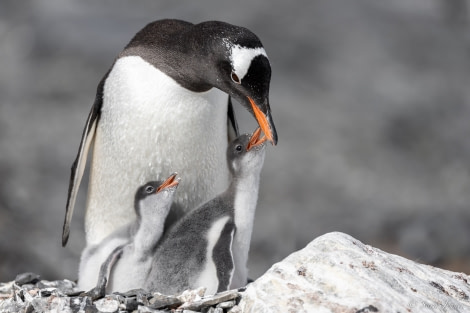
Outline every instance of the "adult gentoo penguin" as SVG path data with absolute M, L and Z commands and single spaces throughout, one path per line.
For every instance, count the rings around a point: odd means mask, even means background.
M 222 22 L 212 21 L 194 24 L 178 20 L 161 20 L 149 24 L 139 31 L 119 55 L 111 68 L 98 85 L 96 98 L 86 123 L 77 157 L 72 167 L 63 231 L 62 244 L 66 244 L 69 234 L 69 227 L 78 190 L 85 167 L 89 148 L 93 146 L 85 222 L 86 244 L 96 244 L 117 228 L 125 224 L 133 215 L 133 192 L 140 185 L 154 177 L 166 176 L 168 168 L 176 170 L 184 177 L 169 216 L 169 221 L 176 220 L 193 207 L 215 196 L 228 185 L 229 172 L 225 164 L 225 151 L 227 146 L 229 130 L 236 125 L 230 102 L 215 103 L 211 101 L 211 95 L 217 88 L 235 99 L 253 114 L 268 140 L 275 145 L 277 141 L 277 133 L 272 119 L 268 96 L 271 73 L 270 63 L 259 38 L 247 29 Z
M 172 227 L 161 239 L 155 251 L 152 265 L 145 283 L 142 287 L 147 290 L 170 294 L 176 294 L 188 289 L 194 289 L 201 286 L 207 287 L 206 292 L 212 294 L 229 289 L 243 287 L 247 282 L 247 273 L 246 266 L 259 187 L 260 173 L 264 162 L 266 137 L 260 137 L 261 130 L 258 128 L 251 137 L 246 134 L 235 139 L 227 148 L 227 161 L 232 177 L 232 181 L 227 190 L 187 214 Z
M 135 207 L 136 219 L 129 222 L 124 226 L 107 236 L 103 241 L 95 245 L 88 245 L 82 252 L 79 270 L 78 287 L 82 290 L 88 290 L 98 285 L 97 290 L 104 291 L 103 286 L 110 276 L 108 291 L 116 290 L 123 291 L 142 287 L 145 280 L 153 258 L 149 251 L 154 251 L 163 233 L 165 217 L 168 215 L 174 195 L 180 180 L 175 172 L 164 181 L 151 181 L 139 187 L 135 194 Z M 109 196 L 114 196 L 118 193 L 114 193 Z M 114 265 L 118 258 L 118 263 Z

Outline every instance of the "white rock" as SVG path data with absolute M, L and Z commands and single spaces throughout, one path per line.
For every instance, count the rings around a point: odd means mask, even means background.
M 117 312 L 119 308 L 120 303 L 117 300 L 108 298 L 104 298 L 98 300 L 94 302 L 96 309 L 100 312 L 108 313 Z
M 66 297 L 61 297 L 51 296 L 48 300 L 48 307 L 46 311 L 47 312 L 53 312 L 68 313 L 72 313 L 72 311 L 70 308 L 69 304 L 70 299 Z M 34 308 L 41 308 L 41 305 L 35 305 Z M 41 312 L 43 311 L 39 311 L 37 312 Z
M 282 261 L 274 265 L 262 276 L 247 287 L 246 291 L 242 293 L 242 299 L 235 309 L 240 308 L 242 312 L 359 312 L 363 313 L 370 312 L 470 312 L 470 277 L 465 274 L 448 271 L 414 262 L 399 256 L 387 253 L 364 244 L 346 234 L 336 232 L 324 235 L 314 240 L 305 248 L 292 254 Z
M 138 308 L 137 312 L 140 313 L 165 313 L 169 311 L 159 310 L 153 309 L 145 306 L 139 305 Z
M 199 288 L 192 290 L 186 290 L 181 294 L 177 296 L 178 299 L 183 302 L 191 302 L 199 300 L 205 295 L 206 288 L 204 287 L 199 287 Z

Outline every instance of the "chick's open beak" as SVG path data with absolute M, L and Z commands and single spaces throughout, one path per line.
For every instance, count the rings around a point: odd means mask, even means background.
M 267 137 L 266 136 L 262 136 L 261 138 L 261 129 L 259 126 L 253 133 L 247 146 L 247 151 L 254 147 L 262 144 L 267 141 Z
M 176 178 L 177 174 L 178 173 L 174 173 L 170 176 L 157 188 L 156 193 L 157 193 L 166 188 L 168 188 L 176 186 L 179 184 L 179 179 Z

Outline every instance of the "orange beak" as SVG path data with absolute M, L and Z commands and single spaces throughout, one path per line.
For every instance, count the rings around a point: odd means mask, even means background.
M 261 129 L 259 126 L 253 133 L 247 146 L 247 151 L 254 147 L 263 144 L 266 140 L 267 142 L 267 137 L 265 136 L 264 135 L 261 139 Z
M 273 138 L 273 135 L 266 116 L 258 107 L 255 103 L 254 100 L 249 97 L 248 98 L 249 100 L 256 119 L 261 129 L 264 133 L 268 140 L 274 145 L 275 145 Z
M 179 180 L 177 178 L 176 180 L 177 173 L 174 173 L 168 178 L 157 188 L 156 193 L 157 193 L 166 188 L 177 186 L 179 184 Z

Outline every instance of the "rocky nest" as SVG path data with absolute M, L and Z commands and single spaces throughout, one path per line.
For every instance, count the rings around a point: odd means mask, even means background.
M 422 264 L 383 251 L 365 244 L 346 234 L 337 232 L 326 234 L 315 239 L 303 249 L 291 254 L 282 261 L 273 265 L 266 273 L 242 289 L 224 292 L 211 296 L 204 296 L 205 289 L 187 291 L 180 295 L 170 296 L 138 290 L 133 290 L 126 293 L 115 293 L 100 299 L 95 299 L 76 289 L 75 283 L 67 280 L 50 282 L 41 280 L 37 275 L 27 273 L 20 275 L 12 282 L 0 284 L 0 312 L 111 312 L 179 312 L 244 313 L 327 312 L 365 313 L 369 312 L 396 313 L 470 312 L 470 276 L 464 273 L 457 273 Z
M 169 296 L 154 292 L 148 292 L 142 289 L 132 290 L 125 293 L 114 293 L 99 299 L 95 299 L 78 290 L 75 282 L 68 280 L 48 281 L 40 279 L 39 275 L 31 273 L 25 273 L 17 276 L 14 281 L 6 283 L 0 283 L 0 312 L 22 312 L 26 313 L 35 312 L 71 312 L 75 313 L 110 312 L 177 312 L 188 313 L 195 312 L 212 313 L 237 312 L 237 304 L 240 299 L 239 290 L 232 290 L 205 297 L 205 289 L 188 290 L 179 295 Z

